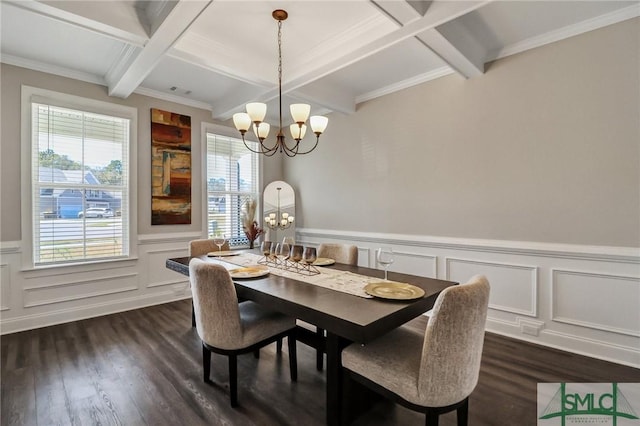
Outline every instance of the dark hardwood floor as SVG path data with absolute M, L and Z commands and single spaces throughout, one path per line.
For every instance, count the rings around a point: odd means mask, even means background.
M 302 344 L 298 345 L 298 382 L 290 383 L 286 347 L 282 355 L 276 355 L 275 344 L 262 350 L 259 360 L 250 355 L 239 356 L 239 408 L 233 409 L 229 406 L 226 358 L 214 354 L 212 360 L 212 386 L 202 382 L 201 345 L 195 330 L 191 328 L 191 303 L 187 300 L 128 312 L 3 336 L 1 342 L 1 425 L 201 425 L 324 425 L 324 375 L 315 369 L 315 351 Z M 479 384 L 470 399 L 470 425 L 536 425 L 536 383 L 541 382 L 640 382 L 640 370 L 542 347 L 487 333 Z M 353 424 L 360 425 L 424 425 L 424 416 L 387 402 L 380 402 Z M 455 412 L 441 417 L 441 425 L 455 425 Z M 410 323 L 417 327 L 424 327 L 425 317 Z

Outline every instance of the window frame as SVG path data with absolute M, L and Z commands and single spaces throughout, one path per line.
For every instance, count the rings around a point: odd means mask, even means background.
M 137 258 L 137 202 L 137 135 L 138 131 L 137 108 L 97 100 L 30 86 L 23 85 L 21 89 L 21 212 L 22 270 L 37 270 L 82 265 L 89 265 L 132 260 Z M 33 212 L 34 195 L 33 172 L 32 103 L 39 103 L 93 113 L 123 118 L 129 120 L 129 131 L 128 162 L 129 168 L 127 185 L 129 201 L 128 230 L 125 236 L 126 242 L 127 255 L 109 258 L 82 259 L 66 262 L 44 263 L 35 264 L 34 253 L 35 235 L 33 227 L 34 223 Z
M 209 238 L 208 234 L 209 230 L 208 210 L 209 206 L 208 176 L 207 162 L 208 150 L 207 134 L 213 134 L 242 141 L 238 131 L 234 128 L 216 124 L 203 122 L 201 126 L 201 156 L 202 160 L 201 163 L 202 177 L 201 200 L 202 204 L 201 209 L 203 215 L 202 222 L 201 238 Z M 258 170 L 256 174 L 257 178 L 256 191 L 256 199 L 257 203 L 256 216 L 255 220 L 259 223 L 262 212 L 263 171 L 263 155 L 253 153 L 256 157 Z M 234 248 L 248 248 L 250 244 L 230 244 Z M 258 142 L 247 133 L 244 138 L 248 141 L 257 143 Z M 232 194 L 239 192 L 237 191 L 227 191 L 227 193 Z

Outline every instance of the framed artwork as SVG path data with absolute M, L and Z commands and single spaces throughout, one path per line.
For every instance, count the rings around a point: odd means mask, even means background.
M 152 197 L 152 225 L 183 224 L 191 224 L 191 117 L 157 109 L 151 109 Z

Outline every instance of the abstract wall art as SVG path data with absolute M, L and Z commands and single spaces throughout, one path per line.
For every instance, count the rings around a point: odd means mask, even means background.
M 157 109 L 151 109 L 152 195 L 152 225 L 185 224 L 191 224 L 191 117 Z

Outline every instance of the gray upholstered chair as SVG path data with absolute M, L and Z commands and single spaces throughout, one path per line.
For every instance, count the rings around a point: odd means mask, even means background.
M 344 376 L 344 394 L 350 393 L 351 379 L 358 382 L 410 409 L 426 413 L 426 424 L 430 426 L 437 425 L 439 414 L 457 409 L 458 426 L 466 425 L 468 416 L 468 398 L 477 384 L 482 353 L 490 287 L 485 277 L 476 275 L 466 284 L 446 288 L 438 297 L 424 334 L 403 326 L 365 345 L 351 344 L 341 353 Z M 343 412 L 344 419 L 348 419 L 348 413 Z
M 328 258 L 333 259 L 338 263 L 357 266 L 358 262 L 358 249 L 356 245 L 329 243 L 321 243 L 318 248 L 317 255 L 318 258 Z M 320 349 L 316 349 L 316 366 L 318 371 L 323 370 L 324 356 L 324 352 Z M 317 327 L 316 332 L 318 339 L 324 339 L 324 329 L 318 328 Z M 306 322 L 301 324 L 306 327 Z
M 353 245 L 344 244 L 322 243 L 318 246 L 317 257 L 321 257 L 334 259 L 338 263 L 346 264 L 355 266 L 358 262 L 358 251 L 357 246 Z
M 189 242 L 189 256 L 192 257 L 205 255 L 210 252 L 217 251 L 219 250 L 219 247 L 214 243 L 212 239 L 197 239 Z M 229 250 L 229 242 L 225 240 L 225 243 L 221 246 L 221 250 Z
M 249 301 L 239 304 L 234 284 L 227 270 L 222 266 L 195 258 L 190 260 L 189 271 L 193 293 L 197 333 L 202 341 L 204 382 L 210 383 L 211 352 L 228 356 L 230 399 L 232 408 L 237 406 L 237 355 L 253 352 L 286 336 L 288 341 L 290 374 L 292 382 L 297 380 L 297 369 L 295 327 L 295 319 L 263 307 L 256 303 Z
M 212 239 L 198 239 L 196 240 L 191 240 L 189 243 L 189 257 L 193 257 L 206 255 L 207 253 L 219 250 L 219 248 L 213 241 Z M 192 327 L 195 327 L 195 312 L 193 306 L 193 300 L 192 302 Z M 229 243 L 230 242 L 226 241 L 220 248 L 222 250 L 229 250 Z

